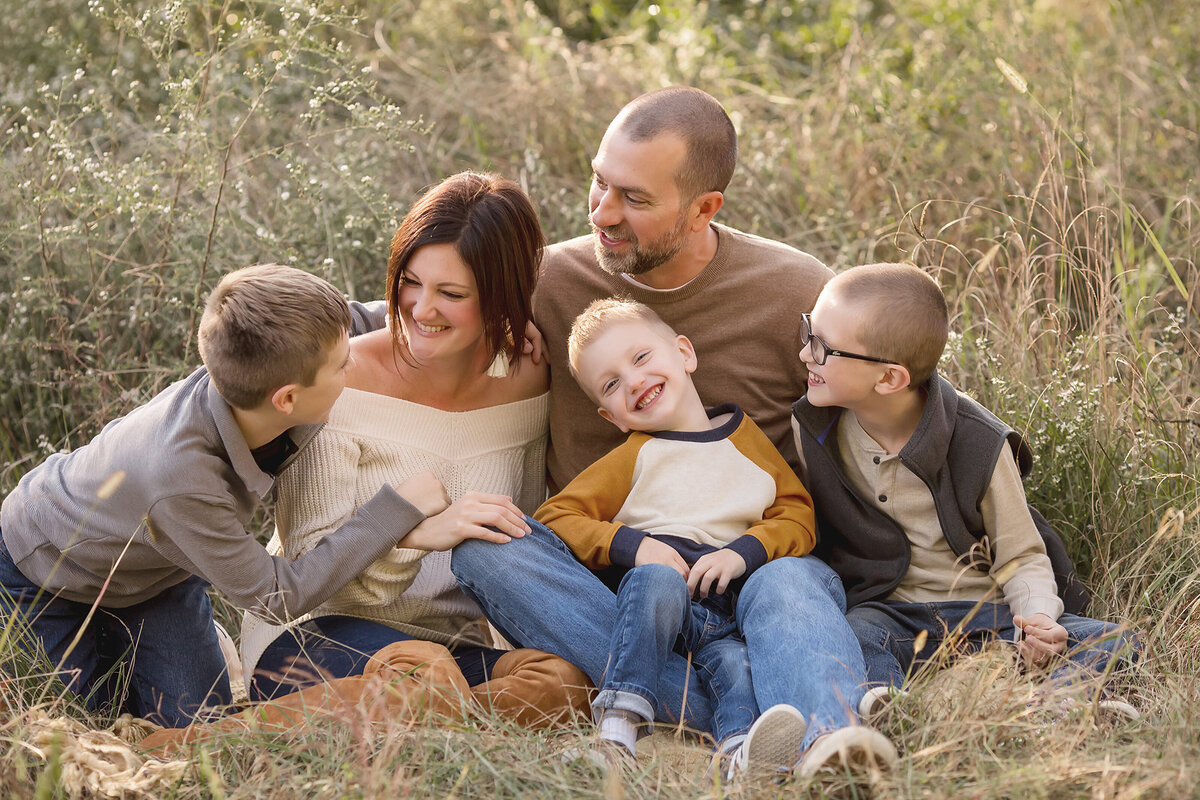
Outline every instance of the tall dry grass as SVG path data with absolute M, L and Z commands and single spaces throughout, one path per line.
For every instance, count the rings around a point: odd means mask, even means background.
M 397 721 L 386 730 L 320 725 L 284 742 L 235 736 L 200 753 L 151 795 L 185 797 L 697 797 L 748 796 L 1199 797 L 1200 530 L 1195 454 L 1200 444 L 1197 271 L 1200 248 L 1200 21 L 1183 0 L 1005 4 L 923 0 L 876 3 L 594 2 L 590 18 L 569 2 L 361 1 L 350 15 L 321 4 L 59 1 L 0 14 L 5 49 L 0 61 L 0 295 L 1 435 L 5 490 L 49 451 L 77 444 L 187 368 L 198 300 L 223 270 L 258 260 L 286 260 L 323 273 L 360 298 L 378 295 L 387 235 L 421 187 L 462 168 L 492 168 L 518 179 L 536 201 L 551 240 L 584 232 L 589 158 L 613 113 L 637 92 L 672 83 L 698 84 L 723 100 L 739 128 L 742 155 L 721 219 L 812 252 L 834 267 L 907 258 L 934 271 L 948 291 L 956 321 L 944 372 L 1028 436 L 1038 456 L 1029 494 L 1063 533 L 1094 595 L 1093 613 L 1137 626 L 1147 646 L 1144 661 L 1116 684 L 1145 714 L 1132 726 L 1097 725 L 1086 704 L 1060 717 L 1030 699 L 1039 687 L 1002 651 L 986 653 L 940 674 L 920 674 L 883 727 L 902 750 L 901 768 L 869 787 L 831 778 L 814 785 L 724 787 L 707 769 L 703 747 L 661 733 L 635 773 L 618 781 L 559 762 L 565 736 L 519 732 L 494 719 Z M 64 714 L 98 730 L 114 720 L 82 709 L 44 679 L 44 665 L 10 667 L 0 706 L 0 787 L 10 796 L 64 797 L 63 754 L 38 736 L 38 714 Z

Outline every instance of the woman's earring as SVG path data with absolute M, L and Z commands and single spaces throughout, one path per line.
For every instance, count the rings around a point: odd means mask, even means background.
M 509 360 L 507 354 L 503 349 L 495 355 L 488 368 L 486 374 L 492 378 L 506 378 L 509 373 Z

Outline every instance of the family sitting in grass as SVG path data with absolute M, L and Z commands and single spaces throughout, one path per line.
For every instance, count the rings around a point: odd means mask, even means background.
M 678 723 L 710 737 L 727 777 L 889 769 L 896 749 L 875 727 L 916 667 L 940 648 L 1012 640 L 1029 667 L 1048 670 L 1050 683 L 1094 681 L 1097 701 L 1119 714 L 1137 712 L 1106 693 L 1104 677 L 1136 656 L 1137 640 L 1126 628 L 1081 616 L 1086 600 L 1058 538 L 1023 497 L 1031 450 L 1012 429 L 936 375 L 950 325 L 945 299 L 933 278 L 913 265 L 869 265 L 834 274 L 804 252 L 714 223 L 737 159 L 736 133 L 718 101 L 698 89 L 672 88 L 637 97 L 609 125 L 593 162 L 588 235 L 545 248 L 533 206 L 513 182 L 466 172 L 434 186 L 407 214 L 391 245 L 385 308 L 349 306 L 331 285 L 303 271 L 269 264 L 230 272 L 211 294 L 198 334 L 204 365 L 69 454 L 55 454 L 24 476 L 0 514 L 0 609 L 30 660 L 44 659 L 90 709 L 121 709 L 166 726 L 144 745 L 171 746 L 245 725 L 287 730 L 337 706 L 370 706 L 374 718 L 484 708 L 530 726 L 558 724 L 590 708 L 600 733 L 564 754 L 615 769 L 633 763 L 637 739 L 656 721 Z M 245 610 L 240 642 L 254 708 L 212 723 L 233 701 L 208 591 L 210 585 Z M 277 483 L 276 532 L 266 549 L 245 528 Z

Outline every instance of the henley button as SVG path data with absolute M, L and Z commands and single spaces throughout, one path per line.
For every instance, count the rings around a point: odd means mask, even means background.
M 880 464 L 881 460 L 880 457 L 876 456 L 873 459 L 873 463 L 876 464 Z
M 880 502 L 885 502 L 887 501 L 887 497 L 885 494 L 881 494 L 878 498 Z

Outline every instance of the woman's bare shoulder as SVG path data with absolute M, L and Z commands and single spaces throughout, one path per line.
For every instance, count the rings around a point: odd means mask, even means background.
M 377 391 L 381 383 L 390 383 L 390 379 L 394 377 L 396 353 L 390 331 L 385 328 L 377 330 L 352 338 L 350 342 L 350 362 L 346 375 L 346 387 L 366 391 Z
M 505 391 L 508 402 L 514 402 L 539 396 L 549 390 L 549 372 L 548 365 L 544 356 L 541 363 L 535 364 L 529 356 L 523 354 L 516 365 L 510 365 L 509 373 L 505 381 Z

